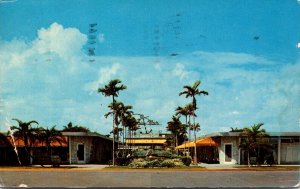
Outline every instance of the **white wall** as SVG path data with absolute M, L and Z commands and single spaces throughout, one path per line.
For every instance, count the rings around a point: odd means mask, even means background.
M 71 164 L 76 164 L 78 163 L 77 152 L 77 148 L 78 144 L 84 144 L 85 159 L 84 163 L 89 163 L 90 161 L 91 147 L 92 143 L 92 139 L 93 138 L 89 137 L 71 136 L 71 145 Z
M 300 162 L 300 143 L 281 143 L 280 156 L 281 164 L 290 164 L 294 163 L 299 164 Z
M 221 137 L 221 144 L 219 148 L 218 147 L 219 154 L 219 158 L 220 164 L 238 164 L 239 162 L 239 150 L 238 145 L 239 147 L 239 141 L 238 137 Z M 231 144 L 232 146 L 232 158 L 230 162 L 225 162 L 225 144 Z

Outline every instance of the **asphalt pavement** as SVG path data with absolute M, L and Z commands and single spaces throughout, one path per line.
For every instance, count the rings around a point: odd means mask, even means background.
M 118 170 L 113 168 L 109 170 L 103 169 L 106 165 L 79 165 L 75 168 L 70 165 L 69 168 L 46 169 L 1 169 L 0 176 L 0 186 L 5 187 L 73 187 L 143 187 L 185 187 L 189 188 L 194 187 L 285 187 L 283 188 L 299 186 L 299 179 L 300 181 L 299 171 L 241 171 L 231 169 L 226 169 L 226 171 L 218 170 L 216 169 L 208 171 L 195 171 L 191 169 L 190 171 L 161 171 L 152 169 L 152 171 L 138 170 Z

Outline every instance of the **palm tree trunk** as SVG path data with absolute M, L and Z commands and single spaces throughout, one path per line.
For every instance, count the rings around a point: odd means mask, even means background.
M 190 115 L 188 119 L 189 131 L 189 140 L 191 140 L 191 129 L 190 126 L 191 128 L 190 123 Z
M 175 146 L 176 144 L 175 149 L 178 145 L 178 139 L 177 134 L 176 132 L 176 136 L 175 141 L 176 143 Z M 176 153 L 178 156 L 178 149 L 176 149 Z
M 247 153 L 248 167 L 250 167 L 250 154 L 248 149 Z
M 196 139 L 196 128 L 194 128 L 194 144 L 195 142 L 194 146 L 195 144 L 194 149 L 194 164 L 197 164 L 197 154 Z M 193 115 L 193 122 L 195 126 L 195 115 Z
M 112 163 L 114 167 L 115 163 L 115 133 L 114 132 L 115 128 L 114 119 L 115 115 L 113 111 L 113 162 Z
M 185 130 L 184 143 L 185 145 L 184 150 L 184 154 L 186 157 L 186 132 Z M 188 125 L 187 120 L 187 115 L 185 116 L 186 120 L 186 127 Z

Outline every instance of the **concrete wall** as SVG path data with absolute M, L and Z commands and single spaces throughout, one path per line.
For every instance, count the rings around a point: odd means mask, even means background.
M 74 136 L 70 136 L 69 140 L 70 144 L 70 152 L 71 162 L 69 163 L 73 164 L 84 163 L 88 163 L 90 162 L 90 158 L 92 142 L 92 137 L 88 137 Z M 84 162 L 78 162 L 77 152 L 78 148 L 78 144 L 84 144 L 84 153 L 85 151 L 84 158 Z
M 221 144 L 219 148 L 218 147 L 219 154 L 219 158 L 220 164 L 238 164 L 239 162 L 239 147 L 238 149 L 239 143 L 239 137 L 221 137 Z M 231 144 L 232 146 L 232 157 L 230 162 L 225 161 L 225 144 Z
M 280 154 L 280 164 L 300 164 L 300 143 L 281 143 Z

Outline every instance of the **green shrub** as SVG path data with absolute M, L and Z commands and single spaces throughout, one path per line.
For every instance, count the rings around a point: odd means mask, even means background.
M 175 158 L 177 159 L 172 159 L 172 160 L 176 167 L 179 167 L 184 166 L 184 165 L 181 159 L 179 158 Z
M 192 160 L 193 159 L 189 156 L 185 156 L 181 158 L 182 163 L 186 166 L 189 166 L 191 164 Z
M 132 156 L 137 158 L 146 157 L 147 150 L 146 152 L 146 150 L 142 150 L 141 149 L 134 151 L 132 155 Z
M 137 159 L 133 159 L 133 160 L 128 166 L 132 168 L 143 168 L 147 167 L 147 160 L 146 162 L 143 158 L 139 158 Z
M 156 167 L 160 167 L 161 165 L 161 160 L 155 159 L 153 160 L 147 161 L 147 167 L 153 168 Z
M 171 167 L 175 167 L 175 165 L 174 160 L 170 159 L 165 159 L 167 160 L 163 160 L 161 163 L 161 167 L 166 167 L 170 168 Z

